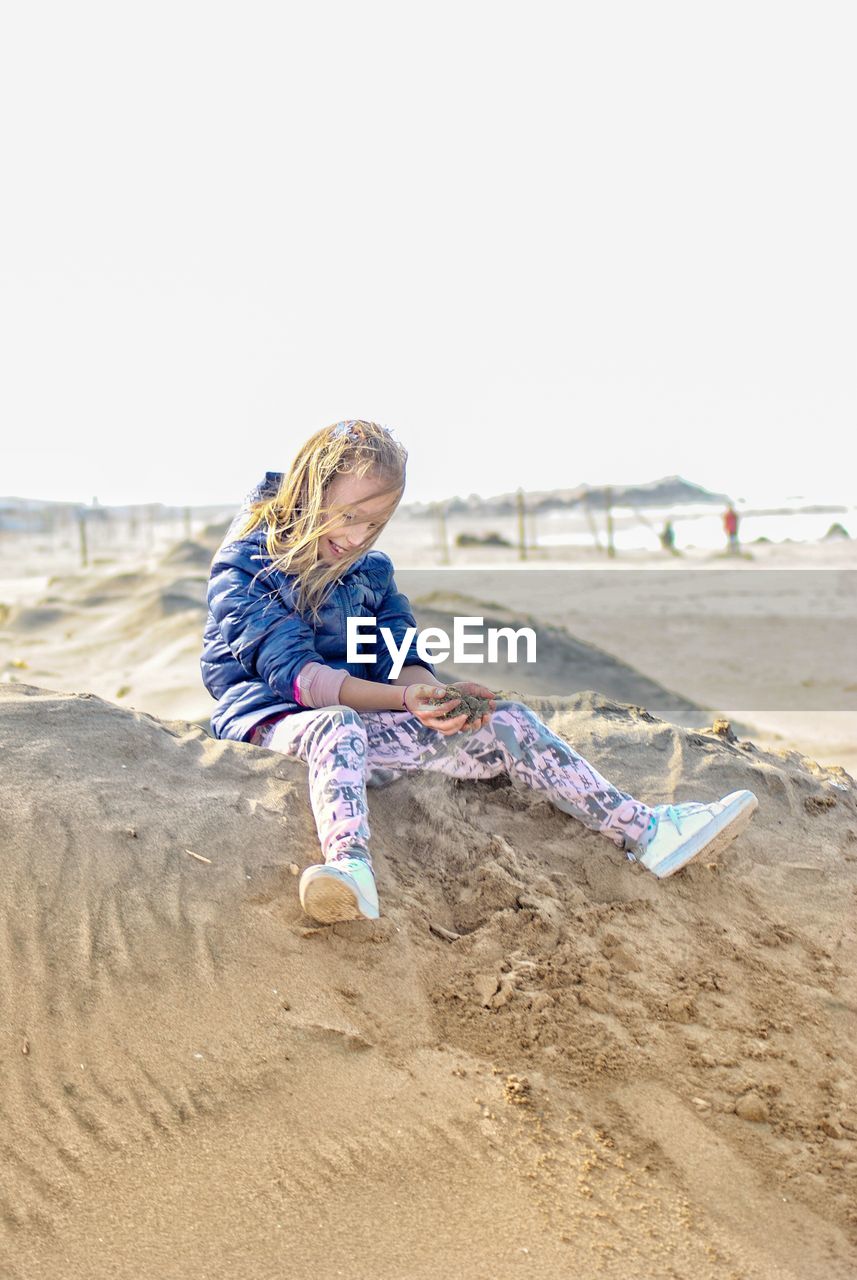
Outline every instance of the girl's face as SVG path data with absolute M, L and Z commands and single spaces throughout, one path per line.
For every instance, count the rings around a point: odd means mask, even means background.
M 326 519 L 332 514 L 331 508 L 346 509 L 328 534 L 323 534 L 317 539 L 319 558 L 329 565 L 349 561 L 364 543 L 368 542 L 389 519 L 402 496 L 401 492 L 393 495 L 380 493 L 385 486 L 383 479 L 371 476 L 358 477 L 347 475 L 336 475 L 329 484 L 324 514 Z

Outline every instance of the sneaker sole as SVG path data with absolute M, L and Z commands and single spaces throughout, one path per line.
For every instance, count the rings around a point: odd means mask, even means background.
M 356 889 L 352 889 L 343 879 L 335 875 L 316 874 L 301 896 L 301 905 L 306 913 L 318 922 L 327 924 L 360 919 L 376 919 L 380 913 L 374 913 Z
M 715 819 L 694 836 L 690 838 L 660 863 L 648 869 L 659 878 L 667 878 L 680 870 L 700 854 L 704 852 L 710 856 L 720 853 L 746 828 L 758 806 L 758 799 L 751 791 L 734 792 L 735 798 Z

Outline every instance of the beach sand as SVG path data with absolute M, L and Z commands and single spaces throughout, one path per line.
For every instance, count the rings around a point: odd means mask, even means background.
M 662 668 L 651 635 L 597 629 L 531 595 L 529 614 L 544 621 L 549 659 L 540 676 L 560 691 L 539 692 L 516 669 L 498 690 L 519 696 L 611 780 L 649 802 L 706 798 L 749 786 L 761 801 L 753 823 L 721 857 L 660 883 L 603 839 L 505 778 L 478 784 L 422 775 L 369 791 L 382 920 L 317 929 L 299 910 L 296 874 L 319 856 L 303 764 L 247 745 L 213 740 L 204 729 L 212 702 L 199 684 L 198 661 L 210 543 L 202 539 L 140 564 L 99 565 L 9 603 L 0 626 L 3 878 L 0 887 L 2 1020 L 0 1274 L 14 1280 L 167 1277 L 319 1277 L 693 1276 L 758 1280 L 851 1276 L 857 1263 L 857 1115 L 855 1099 L 857 790 L 818 712 L 804 712 L 826 764 L 774 739 L 711 732 L 711 718 L 678 664 Z M 419 624 L 432 625 L 458 607 L 442 571 L 433 585 L 421 571 L 413 591 Z M 496 584 L 464 598 L 492 613 Z

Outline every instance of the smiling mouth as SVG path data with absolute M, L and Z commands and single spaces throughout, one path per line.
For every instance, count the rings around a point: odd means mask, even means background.
M 333 549 L 336 554 L 343 555 L 347 554 L 346 550 L 334 542 L 330 539 L 328 539 L 330 545 Z

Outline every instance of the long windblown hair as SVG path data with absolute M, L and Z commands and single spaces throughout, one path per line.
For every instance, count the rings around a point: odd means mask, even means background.
M 407 451 L 388 429 L 363 420 L 348 420 L 316 432 L 304 443 L 273 497 L 254 503 L 238 536 L 245 536 L 264 523 L 266 527 L 266 546 L 270 563 L 262 573 L 271 568 L 297 577 L 297 611 L 317 622 L 319 609 L 344 569 L 372 548 L 402 496 L 406 477 Z M 333 510 L 328 501 L 329 486 L 336 475 L 378 478 L 378 491 L 372 497 L 388 496 L 389 508 L 370 539 L 335 564 L 326 564 L 318 555 L 318 539 L 336 527 L 346 509 L 339 507 Z

